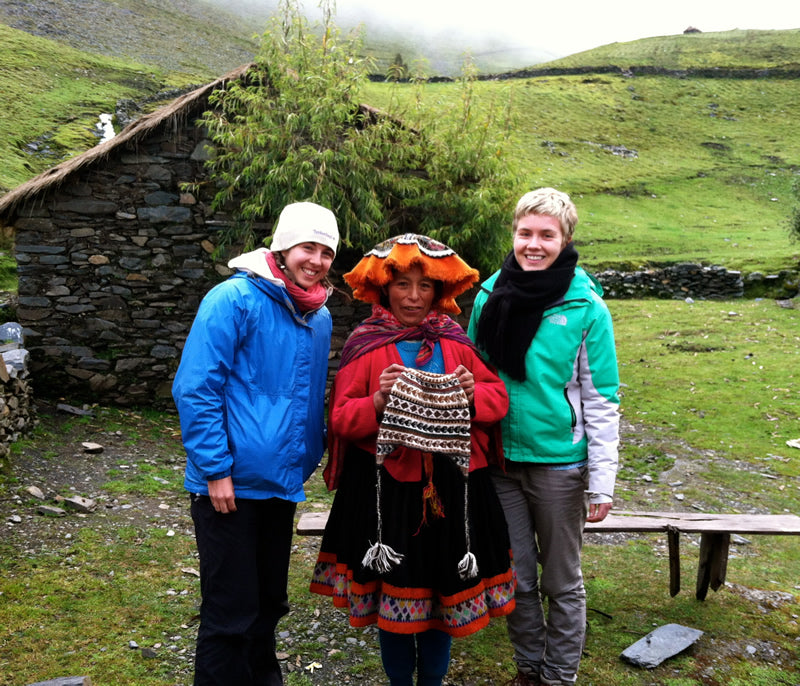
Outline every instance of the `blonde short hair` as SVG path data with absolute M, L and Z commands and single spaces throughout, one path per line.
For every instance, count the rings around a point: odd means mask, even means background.
M 526 193 L 518 201 L 513 216 L 512 231 L 515 232 L 520 219 L 531 214 L 547 215 L 559 219 L 566 243 L 572 239 L 578 220 L 577 209 L 568 194 L 549 187 L 544 187 Z

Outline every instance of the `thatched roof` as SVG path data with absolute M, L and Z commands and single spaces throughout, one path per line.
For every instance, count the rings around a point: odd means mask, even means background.
M 137 141 L 169 119 L 184 115 L 213 91 L 228 82 L 239 79 L 251 68 L 252 64 L 245 64 L 214 81 L 179 97 L 169 104 L 131 123 L 111 139 L 99 144 L 83 153 L 61 163 L 24 183 L 0 198 L 0 217 L 8 216 L 21 203 L 52 187 L 59 185 L 80 169 L 106 158 L 109 154 L 120 146 Z

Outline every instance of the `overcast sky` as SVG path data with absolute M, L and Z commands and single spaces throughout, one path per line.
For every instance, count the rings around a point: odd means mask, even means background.
M 505 36 L 517 47 L 541 49 L 562 56 L 615 42 L 625 42 L 647 37 L 680 34 L 690 25 L 705 32 L 739 29 L 800 29 L 800 0 L 662 0 L 658 3 L 638 0 L 337 0 L 337 23 L 343 24 L 353 16 L 379 16 L 396 27 L 426 35 L 455 27 L 476 35 L 488 33 Z M 305 0 L 304 5 L 308 11 L 317 6 L 317 0 Z

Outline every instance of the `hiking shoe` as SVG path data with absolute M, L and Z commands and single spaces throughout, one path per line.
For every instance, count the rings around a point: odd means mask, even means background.
M 531 674 L 527 674 L 518 669 L 517 675 L 509 681 L 505 682 L 506 686 L 541 686 L 538 676 Z

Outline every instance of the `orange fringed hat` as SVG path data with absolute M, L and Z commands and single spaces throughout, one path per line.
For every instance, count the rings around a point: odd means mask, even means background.
M 395 271 L 406 271 L 416 265 L 421 267 L 426 277 L 439 281 L 443 284 L 442 296 L 433 305 L 438 311 L 457 315 L 461 310 L 454 299 L 467 290 L 479 280 L 479 272 L 468 265 L 453 250 L 442 243 L 423 235 L 408 233 L 385 240 L 366 253 L 353 270 L 344 275 L 344 279 L 352 289 L 355 298 L 367 303 L 380 304 L 381 289 L 393 280 Z

